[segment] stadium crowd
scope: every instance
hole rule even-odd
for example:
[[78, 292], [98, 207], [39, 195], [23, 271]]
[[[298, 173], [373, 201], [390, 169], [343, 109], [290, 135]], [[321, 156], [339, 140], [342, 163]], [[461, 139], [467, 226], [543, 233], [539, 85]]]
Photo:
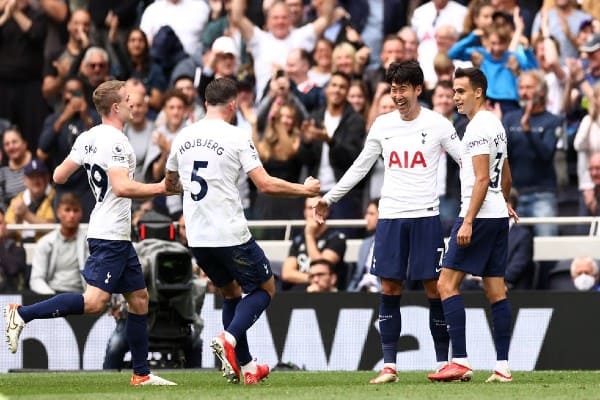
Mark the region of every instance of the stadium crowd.
[[[251, 134], [262, 164], [270, 175], [299, 183], [309, 174], [320, 180], [322, 194], [330, 190], [348, 169], [361, 150], [374, 118], [395, 109], [385, 71], [393, 61], [418, 60], [424, 72], [425, 86], [419, 103], [450, 120], [461, 138], [468, 120], [456, 112], [451, 81], [456, 67], [476, 66], [486, 74], [488, 107], [504, 122], [515, 191], [512, 202], [521, 217], [600, 216], [600, 2], [591, 0], [432, 0], [428, 1], [368, 0], [0, 0], [0, 166], [0, 291], [7, 293], [31, 289], [46, 294], [81, 285], [72, 272], [82, 265], [78, 223], [88, 221], [95, 202], [83, 167], [64, 184], [54, 184], [49, 173], [67, 157], [77, 136], [101, 122], [91, 100], [94, 89], [109, 79], [125, 80], [131, 97], [132, 117], [124, 131], [133, 146], [137, 160], [135, 179], [146, 183], [162, 181], [172, 141], [183, 128], [205, 116], [204, 91], [213, 79], [226, 76], [238, 81], [236, 125]], [[367, 230], [338, 230], [314, 223], [303, 199], [274, 199], [258, 193], [246, 176], [238, 182], [247, 219], [306, 219], [306, 226], [295, 238], [279, 277], [282, 289], [317, 291], [379, 291], [379, 283], [369, 272], [372, 238], [385, 165], [379, 160], [365, 179], [330, 209], [330, 219], [367, 219]], [[533, 236], [582, 233], [573, 229], [546, 224], [530, 229], [512, 229], [506, 280], [509, 288], [547, 288], [548, 282], [534, 282]], [[443, 231], [447, 236], [461, 205], [457, 163], [442, 153], [437, 177]], [[178, 221], [182, 214], [181, 196], [160, 196], [150, 201], [134, 201], [134, 221], [151, 210]], [[59, 222], [72, 228], [50, 232], [47, 237], [28, 230], [8, 235], [5, 224], [41, 223]], [[346, 237], [366, 237], [356, 266], [345, 264]], [[26, 265], [22, 243], [39, 241], [34, 268]], [[283, 239], [279, 230], [254, 231], [256, 239]], [[466, 281], [465, 289], [480, 287], [476, 279]], [[598, 273], [595, 265], [593, 288], [597, 287]], [[52, 244], [66, 251], [51, 251]]]

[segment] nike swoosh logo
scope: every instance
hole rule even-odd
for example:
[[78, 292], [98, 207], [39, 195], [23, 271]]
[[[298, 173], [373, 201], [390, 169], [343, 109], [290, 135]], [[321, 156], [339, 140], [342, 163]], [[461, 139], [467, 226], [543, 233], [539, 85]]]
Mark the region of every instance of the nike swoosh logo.
[[397, 136], [392, 136], [390, 137], [385, 137], [384, 140], [388, 140]]
[[438, 273], [442, 270], [441, 266], [440, 268], [435, 268], [436, 273]]
[[9, 329], [17, 329], [18, 325], [14, 322], [14, 312], [12, 312], [10, 316], [9, 325], [8, 323]]

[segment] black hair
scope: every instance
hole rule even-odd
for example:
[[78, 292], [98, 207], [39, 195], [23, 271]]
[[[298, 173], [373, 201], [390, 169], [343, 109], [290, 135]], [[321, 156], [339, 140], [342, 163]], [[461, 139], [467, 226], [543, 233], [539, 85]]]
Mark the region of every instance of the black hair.
[[419, 86], [424, 89], [424, 77], [423, 72], [418, 62], [414, 60], [408, 60], [410, 61], [392, 62], [387, 70], [386, 79], [389, 84], [395, 84], [399, 85], [404, 84], [408, 84], [415, 88]]
[[341, 77], [347, 81], [349, 87], [352, 79], [350, 75], [344, 72], [340, 71], [335, 71], [333, 72], [332, 73], [329, 82], [331, 82], [331, 78], [332, 78], [335, 76]]
[[481, 88], [484, 98], [487, 90], [487, 80], [483, 72], [477, 68], [471, 67], [469, 68], [458, 68], [455, 72], [455, 79], [464, 77], [468, 78], [470, 84], [473, 89]]

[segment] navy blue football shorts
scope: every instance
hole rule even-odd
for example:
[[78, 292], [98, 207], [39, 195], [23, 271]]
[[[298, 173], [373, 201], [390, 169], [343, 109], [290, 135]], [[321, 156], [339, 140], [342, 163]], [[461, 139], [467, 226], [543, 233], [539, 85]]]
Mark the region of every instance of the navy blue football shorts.
[[482, 277], [503, 277], [505, 273], [507, 258], [508, 244], [508, 235], [509, 225], [508, 218], [475, 218], [473, 225], [471, 242], [469, 246], [461, 247], [457, 245], [456, 237], [457, 233], [463, 222], [463, 218], [458, 217], [452, 229], [447, 251], [443, 261], [443, 267], [460, 271]]
[[137, 255], [130, 241], [120, 240], [91, 239], [88, 239], [90, 254], [87, 260], [83, 272], [83, 276], [88, 284], [110, 293], [129, 293], [146, 287], [142, 269]]
[[266, 257], [263, 250], [259, 247], [254, 238], [252, 238], [246, 243], [241, 245], [226, 247], [195, 247], [190, 249], [198, 264], [216, 286], [220, 288], [227, 285], [234, 280], [238, 282], [245, 293], [250, 293], [259, 288], [261, 284], [270, 279], [273, 275], [269, 261]]
[[429, 217], [390, 219], [380, 219], [377, 223], [371, 273], [382, 278], [401, 280], [427, 280], [438, 279], [441, 268], [441, 262], [444, 252], [444, 245], [441, 225], [439, 215]]

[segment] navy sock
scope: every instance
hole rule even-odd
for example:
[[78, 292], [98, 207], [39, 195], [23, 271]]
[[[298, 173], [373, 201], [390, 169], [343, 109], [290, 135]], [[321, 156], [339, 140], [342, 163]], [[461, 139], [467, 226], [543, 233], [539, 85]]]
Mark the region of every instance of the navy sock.
[[[237, 305], [240, 303], [241, 297], [231, 299], [224, 299], [223, 303], [222, 314], [222, 320], [224, 328], [226, 331], [234, 317]], [[249, 350], [249, 346], [247, 340], [247, 336], [245, 332], [237, 339], [236, 351], [236, 355], [238, 359], [239, 364], [244, 365], [251, 361], [252, 357]]]
[[401, 318], [400, 307], [401, 295], [391, 295], [381, 294], [381, 300], [379, 310], [379, 324], [382, 348], [384, 359], [384, 363], [396, 363], [397, 355], [397, 348], [401, 330]]
[[[252, 360], [248, 347], [246, 332], [260, 316], [270, 303], [271, 299], [270, 295], [262, 289], [258, 289], [241, 299], [238, 305], [233, 319], [226, 330], [237, 339], [236, 354], [241, 365], [245, 365]], [[245, 349], [243, 348], [245, 343]]]
[[448, 332], [452, 345], [452, 356], [455, 358], [467, 358], [465, 331], [465, 322], [466, 318], [465, 313], [465, 308], [463, 300], [460, 295], [456, 295], [450, 297], [443, 301], [442, 301], [445, 319], [448, 327]]
[[494, 339], [497, 355], [497, 360], [508, 360], [508, 356], [510, 341], [511, 331], [512, 315], [509, 301], [505, 297], [505, 299], [498, 301], [491, 305], [494, 334]]
[[148, 351], [148, 338], [147, 315], [141, 315], [128, 312], [126, 320], [126, 335], [131, 353], [133, 371], [136, 375], [143, 376], [148, 375], [150, 372], [147, 361]]
[[430, 331], [434, 342], [434, 346], [436, 354], [436, 361], [441, 362], [448, 361], [449, 345], [450, 338], [444, 316], [444, 313], [441, 300], [438, 298], [429, 298], [430, 309], [429, 310], [429, 317]]
[[84, 302], [83, 295], [79, 293], [62, 293], [40, 302], [34, 304], [18, 307], [18, 313], [24, 321], [26, 323], [36, 319], [45, 319], [63, 317], [70, 315], [74, 315], [83, 314], [84, 308]]

